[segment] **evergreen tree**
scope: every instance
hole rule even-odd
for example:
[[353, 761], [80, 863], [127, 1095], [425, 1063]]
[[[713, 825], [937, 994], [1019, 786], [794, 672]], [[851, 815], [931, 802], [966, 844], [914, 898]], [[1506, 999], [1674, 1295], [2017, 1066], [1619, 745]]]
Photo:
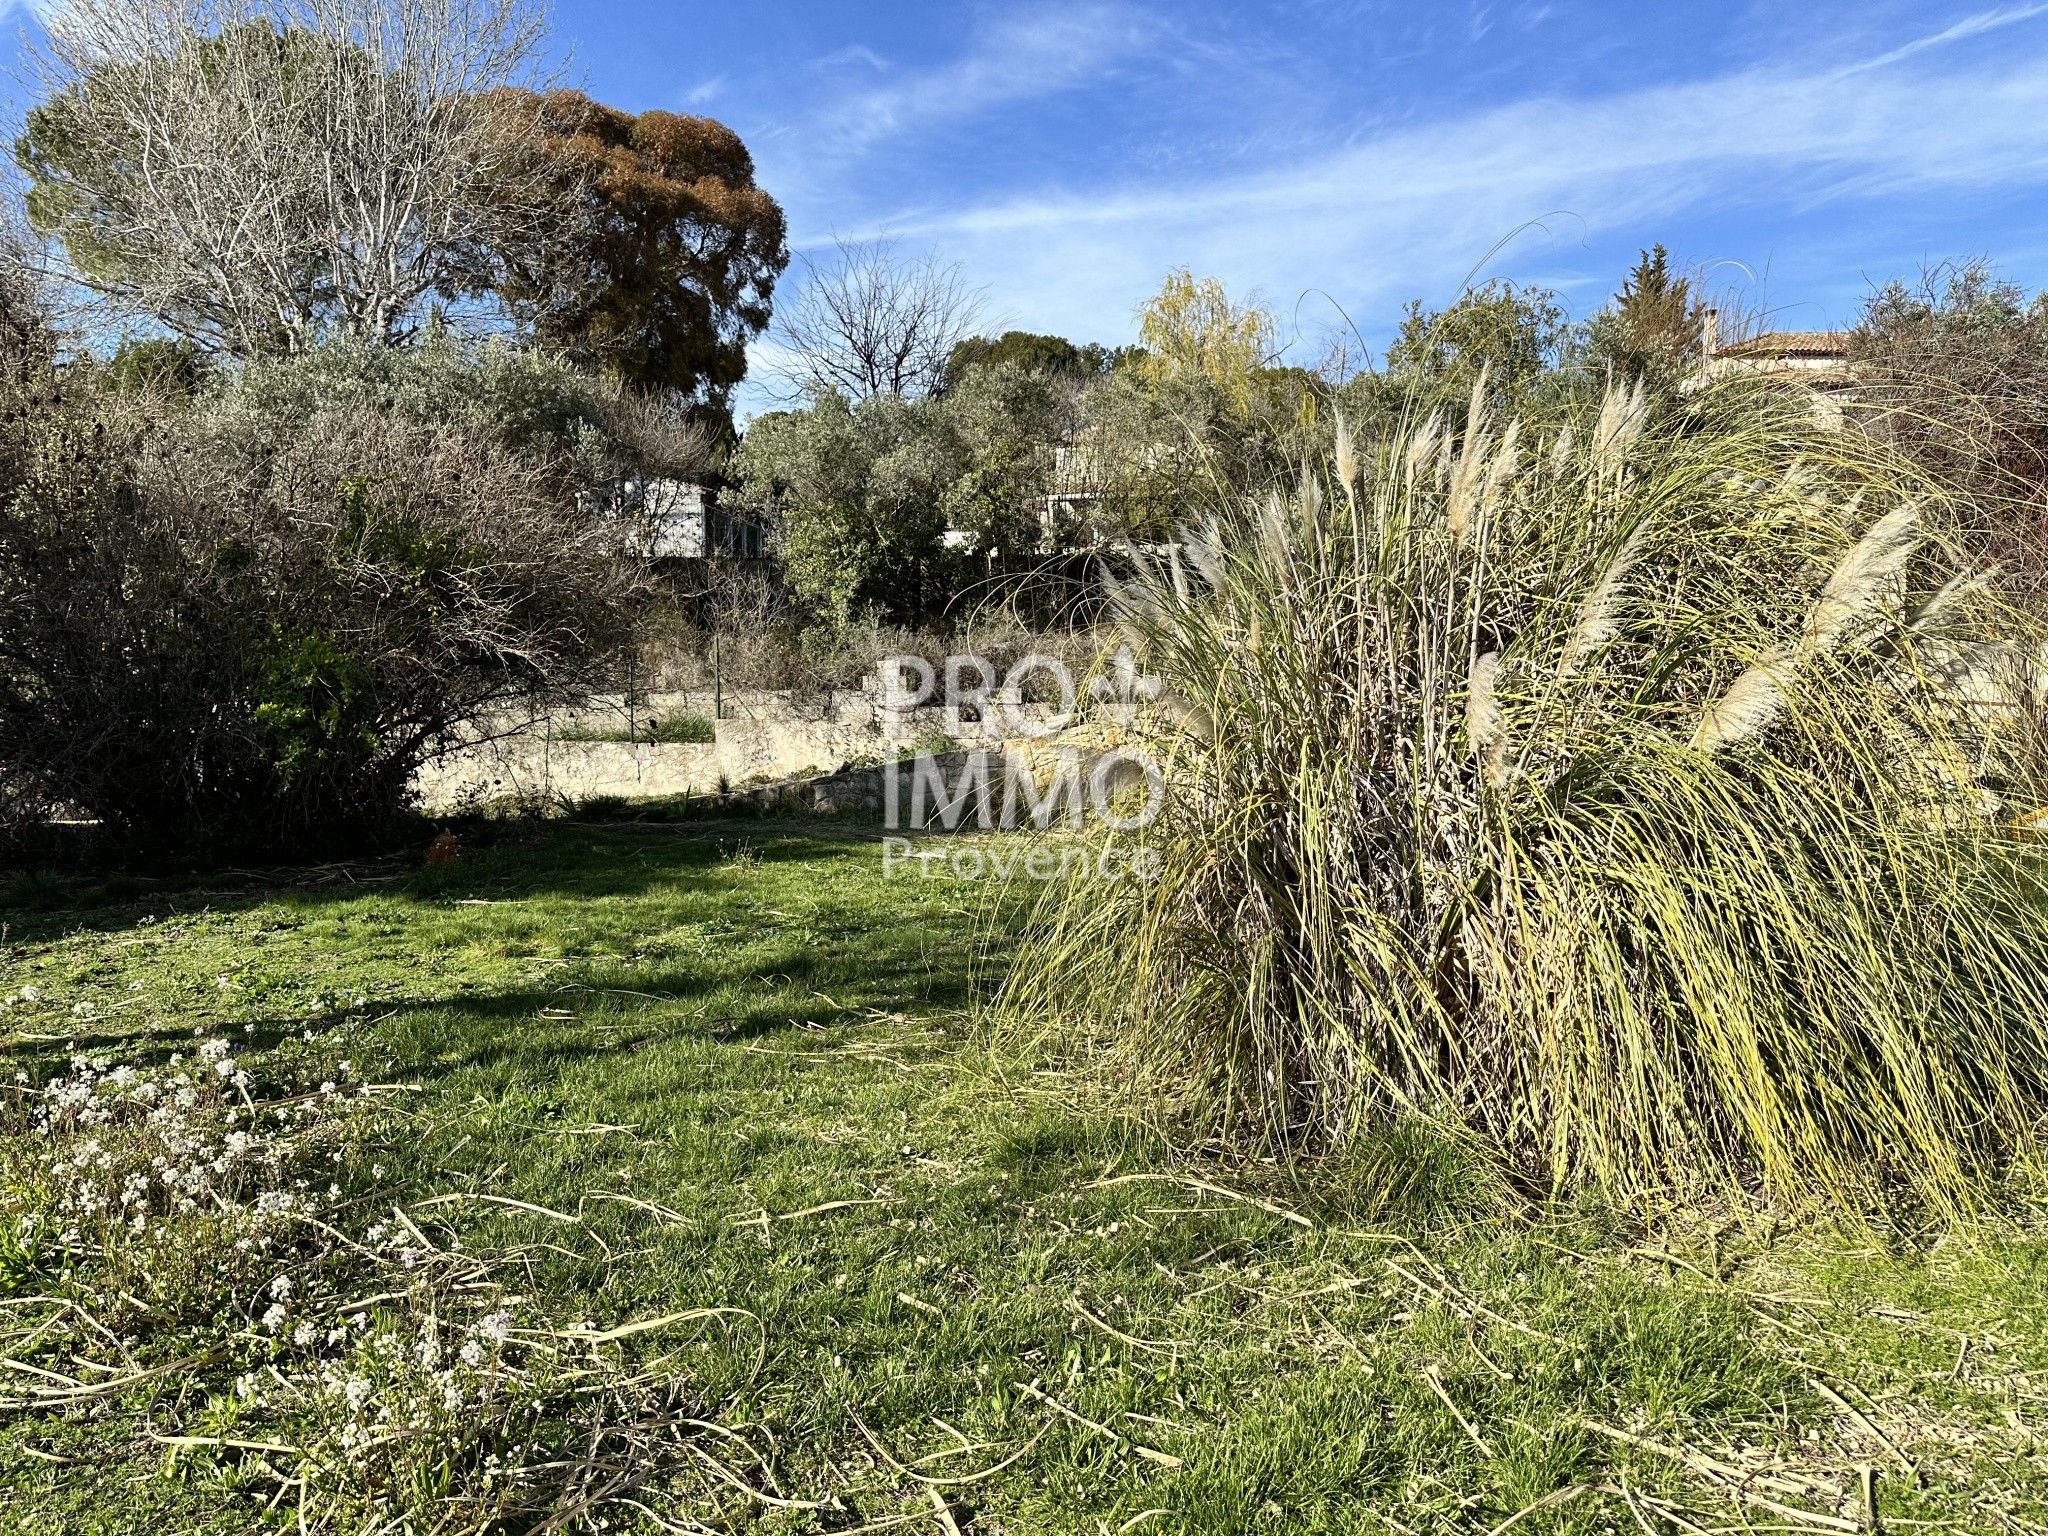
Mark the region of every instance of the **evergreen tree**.
[[1616, 298], [1616, 308], [1625, 347], [1640, 360], [1686, 361], [1700, 350], [1704, 307], [1694, 295], [1691, 279], [1673, 273], [1665, 246], [1659, 243], [1643, 253]]

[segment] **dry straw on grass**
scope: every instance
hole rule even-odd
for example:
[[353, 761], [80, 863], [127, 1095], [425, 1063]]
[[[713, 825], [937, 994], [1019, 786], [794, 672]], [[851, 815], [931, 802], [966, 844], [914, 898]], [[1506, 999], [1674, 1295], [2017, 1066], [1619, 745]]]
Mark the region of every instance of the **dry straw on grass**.
[[1207, 528], [1118, 594], [1129, 635], [1187, 708], [1169, 740], [1169, 809], [1149, 833], [1165, 863], [1160, 881], [1064, 895], [1009, 989], [1012, 1014], [1092, 1028], [1135, 1080], [1203, 1129], [1289, 1148], [1330, 1147], [1399, 1115], [1436, 1116], [1536, 1177], [1632, 1197], [1704, 1187], [1850, 1204], [1904, 1189], [1949, 1215], [1972, 1209], [2037, 1121], [2048, 1085], [2048, 930], [2033, 855], [2005, 826], [2048, 799], [2034, 750], [2037, 634], [1988, 582], [1961, 573], [1942, 534], [1954, 511], [1857, 433], [1817, 433], [1797, 405], [1723, 389], [1654, 422], [1640, 394], [1615, 389], [1588, 419], [1538, 436], [1471, 415], [1362, 452], [1341, 436], [1333, 476]]
[[[721, 1404], [702, 1384], [720, 1359], [741, 1364], [725, 1380], [758, 1376], [766, 1347], [759, 1318], [740, 1307], [692, 1307], [607, 1328], [553, 1325], [517, 1294], [530, 1280], [531, 1247], [492, 1250], [446, 1236], [438, 1207], [484, 1201], [589, 1233], [582, 1217], [488, 1194], [438, 1195], [402, 1206], [355, 1167], [372, 1154], [366, 1124], [392, 1112], [360, 1083], [267, 1095], [264, 1062], [214, 1037], [189, 1060], [147, 1070], [79, 1057], [68, 1074], [0, 1099], [0, 1414], [59, 1419], [177, 1389], [151, 1416], [146, 1434], [173, 1461], [203, 1460], [239, 1489], [261, 1488], [300, 1530], [433, 1530], [444, 1534], [598, 1528], [644, 1499], [707, 1513], [743, 1502], [798, 1507], [775, 1492], [770, 1460], [718, 1421]], [[361, 1226], [380, 1204], [390, 1216]]]

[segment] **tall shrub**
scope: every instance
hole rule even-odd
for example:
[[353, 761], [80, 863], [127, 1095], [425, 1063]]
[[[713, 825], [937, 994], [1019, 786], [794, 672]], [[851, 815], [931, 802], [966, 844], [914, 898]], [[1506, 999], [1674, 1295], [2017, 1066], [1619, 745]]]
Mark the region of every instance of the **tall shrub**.
[[1944, 482], [1967, 488], [1978, 514], [1970, 537], [1984, 556], [2025, 572], [2038, 584], [2048, 579], [2048, 294], [2027, 295], [1975, 263], [1925, 272], [1916, 284], [1892, 283], [1872, 295], [1849, 338], [1858, 383], [1854, 398], [1858, 418]]
[[62, 391], [48, 374], [13, 393], [0, 410], [0, 776], [13, 786], [18, 821], [55, 806], [94, 820], [124, 842], [214, 849], [309, 849], [381, 833], [404, 811], [412, 773], [427, 755], [508, 707], [570, 698], [599, 681], [628, 631], [637, 577], [616, 555], [619, 534], [577, 511], [578, 460], [524, 451], [473, 425], [412, 420], [391, 410], [318, 411], [281, 433], [265, 414], [212, 403], [178, 413]]

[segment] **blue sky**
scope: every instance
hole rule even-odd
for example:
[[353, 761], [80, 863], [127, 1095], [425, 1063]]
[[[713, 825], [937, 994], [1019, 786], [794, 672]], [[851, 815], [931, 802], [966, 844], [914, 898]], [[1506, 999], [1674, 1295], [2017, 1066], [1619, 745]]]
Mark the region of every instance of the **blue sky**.
[[1787, 327], [1846, 324], [1873, 283], [1942, 259], [1983, 255], [2029, 287], [2048, 282], [2048, 4], [1806, 0], [1801, 3], [1351, 3], [1347, 0], [1097, 0], [879, 5], [840, 0], [557, 0], [556, 23], [572, 80], [618, 106], [702, 111], [738, 129], [756, 154], [761, 181], [784, 202], [799, 250], [883, 232], [963, 263], [1002, 320], [1083, 340], [1129, 340], [1135, 305], [1177, 264], [1259, 293], [1312, 350], [1344, 308], [1376, 351], [1411, 296], [1442, 303], [1473, 273], [1553, 286], [1576, 315], [1598, 306], [1641, 247], [1657, 239]]
[[592, 90], [624, 105], [681, 107], [722, 117], [754, 147], [763, 180], [785, 203], [798, 247], [887, 231], [961, 261], [1016, 324], [1107, 342], [1129, 338], [1135, 304], [1177, 263], [1256, 290], [1309, 335], [1337, 320], [1326, 290], [1377, 347], [1409, 296], [1442, 302], [1472, 270], [1555, 286], [1576, 314], [1595, 308], [1642, 245], [1658, 239], [1798, 327], [1848, 322], [1872, 282], [1945, 258], [1984, 254], [2030, 285], [2048, 278], [2048, 5], [1782, 3], [1376, 4], [1321, 0], [923, 4], [757, 3], [737, 6], [562, 0], [557, 22]]

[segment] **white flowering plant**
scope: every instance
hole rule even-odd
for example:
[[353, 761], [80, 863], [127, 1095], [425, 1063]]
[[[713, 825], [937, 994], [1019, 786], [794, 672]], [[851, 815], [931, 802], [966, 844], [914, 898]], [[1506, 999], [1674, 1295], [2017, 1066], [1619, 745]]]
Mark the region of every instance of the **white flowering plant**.
[[119, 1329], [144, 1312], [185, 1320], [247, 1309], [242, 1294], [282, 1266], [319, 1262], [329, 1247], [312, 1224], [343, 1198], [342, 1181], [350, 1175], [351, 1119], [366, 1097], [332, 1078], [302, 1088], [259, 1081], [226, 1039], [213, 1038], [153, 1069], [116, 1063], [103, 1056], [74, 1055], [68, 1070], [32, 1089], [18, 1082], [0, 1124], [0, 1172], [6, 1180], [0, 1207], [0, 1272], [21, 1282], [48, 1271], [72, 1277], [101, 1322]]
[[228, 1497], [274, 1483], [273, 1505], [291, 1492], [306, 1530], [415, 1529], [453, 1533], [587, 1523], [592, 1512], [653, 1497], [703, 1506], [708, 1466], [729, 1497], [742, 1476], [701, 1443], [715, 1414], [671, 1353], [634, 1359], [626, 1351], [682, 1333], [684, 1348], [752, 1315], [736, 1309], [695, 1309], [606, 1331], [518, 1315], [496, 1274], [511, 1256], [465, 1248], [440, 1219], [409, 1214], [397, 1144], [401, 1113], [343, 1063], [322, 1065], [317, 1050], [240, 1051], [216, 1037], [149, 1067], [83, 1054], [46, 1082], [14, 1081], [0, 1109], [0, 1302], [0, 1411], [64, 1414], [146, 1401], [167, 1376], [187, 1380], [174, 1409], [153, 1403], [150, 1426], [180, 1476], [214, 1478]]

